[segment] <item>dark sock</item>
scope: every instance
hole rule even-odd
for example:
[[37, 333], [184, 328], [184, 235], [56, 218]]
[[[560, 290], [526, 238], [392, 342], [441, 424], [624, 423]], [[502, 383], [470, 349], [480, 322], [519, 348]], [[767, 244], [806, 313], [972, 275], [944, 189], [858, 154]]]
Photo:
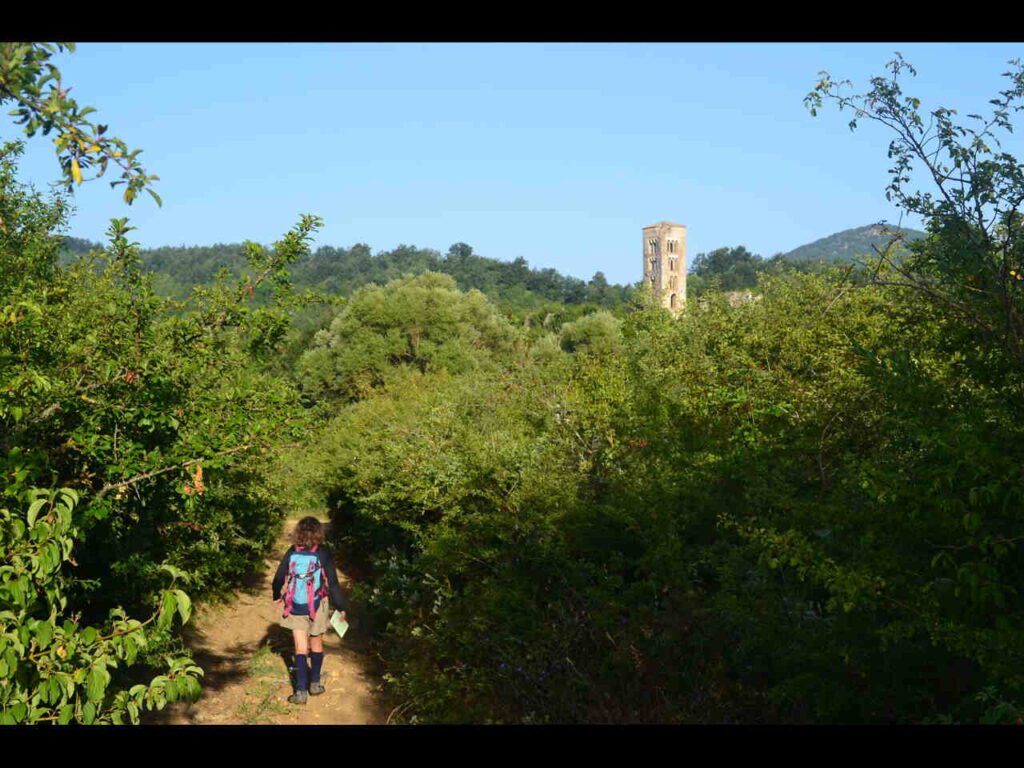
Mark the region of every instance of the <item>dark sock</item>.
[[311, 682], [316, 683], [320, 683], [320, 674], [324, 655], [323, 652], [310, 652], [311, 664]]
[[309, 671], [307, 654], [296, 654], [296, 673], [297, 683], [296, 687], [297, 691], [307, 691], [308, 687]]

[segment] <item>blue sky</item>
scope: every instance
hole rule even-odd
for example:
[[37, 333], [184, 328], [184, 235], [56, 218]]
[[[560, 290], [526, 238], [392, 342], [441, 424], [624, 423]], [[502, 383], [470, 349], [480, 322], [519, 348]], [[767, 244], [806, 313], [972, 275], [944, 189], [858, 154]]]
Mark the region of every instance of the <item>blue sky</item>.
[[[923, 100], [922, 107], [952, 106], [962, 113], [982, 110], [1003, 84], [1007, 60], [1024, 55], [1022, 44], [85, 44], [57, 62], [79, 102], [98, 108], [97, 118], [141, 153], [148, 172], [160, 174], [161, 209], [146, 196], [129, 209], [102, 179], [79, 188], [70, 235], [100, 240], [111, 216], [130, 216], [143, 246], [275, 240], [305, 212], [319, 214], [327, 222], [316, 243], [343, 246], [365, 241], [376, 251], [406, 244], [446, 251], [453, 242], [468, 242], [479, 254], [509, 260], [522, 255], [532, 264], [587, 278], [601, 270], [615, 283], [640, 279], [641, 227], [663, 219], [688, 225], [688, 258], [716, 247], [742, 244], [766, 257], [843, 229], [900, 216], [885, 198], [888, 135], [880, 128], [847, 129], [848, 116], [831, 109], [812, 119], [801, 102], [823, 69], [863, 87], [899, 49], [919, 72], [906, 89]], [[29, 139], [22, 174], [41, 187], [56, 178], [59, 167], [48, 139]], [[12, 122], [0, 122], [0, 137], [20, 136]]]

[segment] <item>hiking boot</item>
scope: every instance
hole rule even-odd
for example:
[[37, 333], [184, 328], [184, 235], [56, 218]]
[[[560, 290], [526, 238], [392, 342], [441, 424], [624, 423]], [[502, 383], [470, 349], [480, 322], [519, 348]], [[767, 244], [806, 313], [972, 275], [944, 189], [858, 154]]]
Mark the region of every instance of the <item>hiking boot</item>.
[[308, 698], [308, 693], [304, 690], [299, 690], [288, 697], [288, 703], [306, 705]]
[[312, 682], [309, 687], [309, 695], [314, 696], [320, 695], [325, 692], [325, 688], [322, 683], [318, 682]]

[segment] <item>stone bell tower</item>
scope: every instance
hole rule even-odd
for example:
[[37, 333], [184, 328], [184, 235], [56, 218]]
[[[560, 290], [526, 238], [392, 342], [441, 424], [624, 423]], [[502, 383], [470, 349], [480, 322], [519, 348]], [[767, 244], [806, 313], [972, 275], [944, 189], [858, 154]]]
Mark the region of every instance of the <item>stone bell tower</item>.
[[644, 284], [651, 289], [664, 307], [676, 312], [681, 309], [686, 300], [686, 226], [664, 221], [643, 228], [643, 246]]

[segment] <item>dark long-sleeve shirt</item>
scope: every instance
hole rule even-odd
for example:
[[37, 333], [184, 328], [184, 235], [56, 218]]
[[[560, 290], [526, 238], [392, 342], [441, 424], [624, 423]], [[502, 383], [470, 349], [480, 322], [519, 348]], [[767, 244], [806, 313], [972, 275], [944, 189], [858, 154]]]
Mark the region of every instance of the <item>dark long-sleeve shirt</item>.
[[[345, 610], [345, 604], [337, 578], [337, 574], [332, 555], [327, 547], [320, 545], [317, 549], [317, 555], [327, 580], [331, 605], [338, 610]], [[297, 551], [294, 545], [287, 550], [281, 561], [272, 583], [273, 597], [275, 601], [281, 598], [281, 592], [288, 573], [288, 566], [290, 555]], [[305, 614], [308, 609], [304, 606], [295, 606], [293, 610], [295, 614]], [[319, 598], [317, 598], [317, 607], [319, 610]]]

